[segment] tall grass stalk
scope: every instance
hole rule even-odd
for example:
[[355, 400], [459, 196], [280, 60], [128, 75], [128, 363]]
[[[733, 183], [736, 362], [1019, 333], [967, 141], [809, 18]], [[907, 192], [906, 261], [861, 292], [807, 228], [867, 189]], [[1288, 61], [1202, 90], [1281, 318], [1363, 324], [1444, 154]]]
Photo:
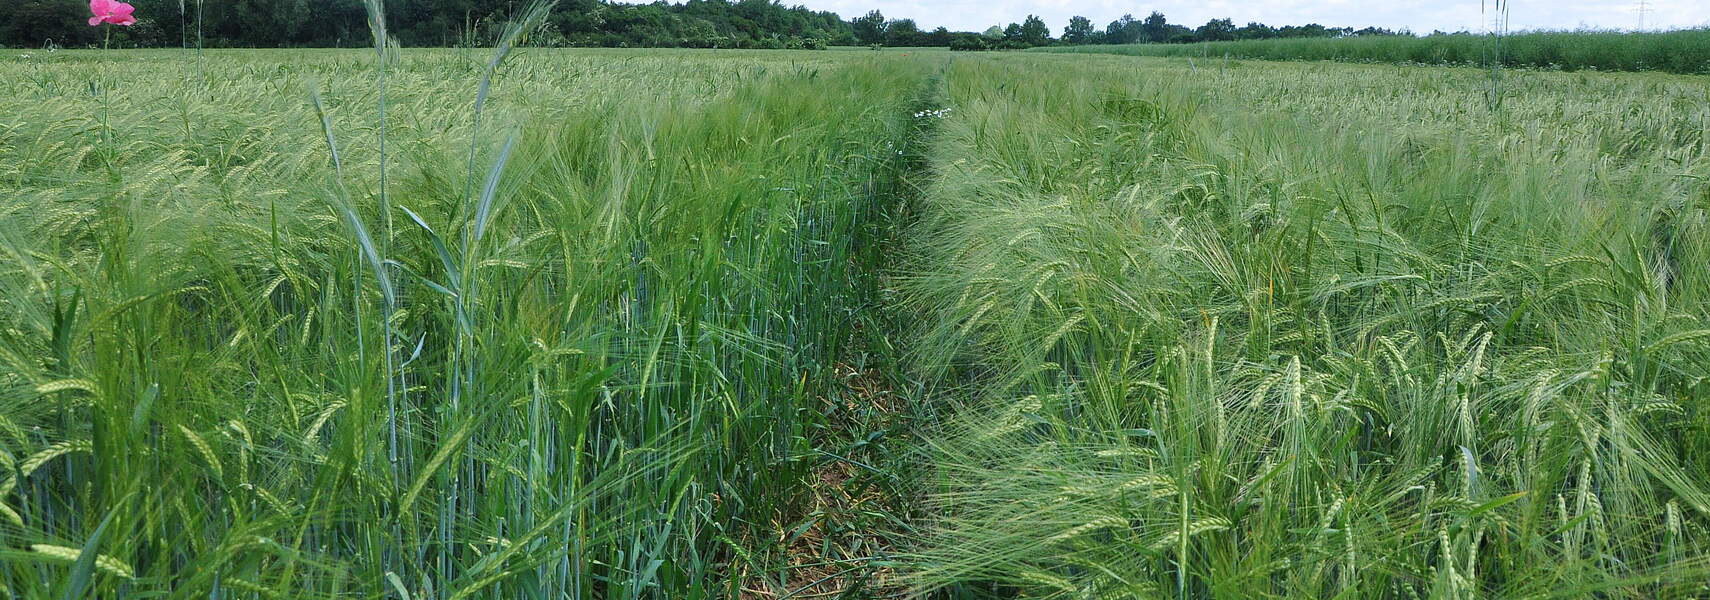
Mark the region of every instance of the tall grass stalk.
[[[1491, 42], [1491, 54], [1487, 62], [1490, 67], [1490, 85], [1489, 100], [1492, 111], [1499, 111], [1502, 105], [1501, 72], [1503, 61], [1503, 38], [1507, 33], [1509, 20], [1510, 2], [1503, 0], [1491, 0], [1492, 12], [1489, 18], [1489, 35]], [[1481, 16], [1487, 5], [1481, 1]]]

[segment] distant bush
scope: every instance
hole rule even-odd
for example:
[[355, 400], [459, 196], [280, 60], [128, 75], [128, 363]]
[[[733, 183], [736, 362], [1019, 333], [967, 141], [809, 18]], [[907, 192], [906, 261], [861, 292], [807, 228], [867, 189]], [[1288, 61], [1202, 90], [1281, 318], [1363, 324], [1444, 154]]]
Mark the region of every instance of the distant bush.
[[978, 51], [989, 50], [990, 46], [982, 36], [975, 34], [970, 33], [954, 35], [950, 40], [948, 45], [950, 50], [955, 51]]
[[[1084, 52], [1147, 56], [1201, 56], [1272, 60], [1326, 60], [1350, 62], [1441, 64], [1453, 65], [1490, 65], [1496, 57], [1494, 40], [1491, 36], [1461, 33], [1424, 36], [1373, 36], [1248, 40], [1181, 45], [1159, 44], [1059, 47], [1042, 50], [1050, 52]], [[1710, 74], [1710, 27], [1666, 32], [1631, 33], [1590, 31], [1556, 32], [1524, 32], [1501, 37], [1499, 64], [1504, 67], [1572, 70], [1637, 71], [1658, 71], [1688, 74]]]

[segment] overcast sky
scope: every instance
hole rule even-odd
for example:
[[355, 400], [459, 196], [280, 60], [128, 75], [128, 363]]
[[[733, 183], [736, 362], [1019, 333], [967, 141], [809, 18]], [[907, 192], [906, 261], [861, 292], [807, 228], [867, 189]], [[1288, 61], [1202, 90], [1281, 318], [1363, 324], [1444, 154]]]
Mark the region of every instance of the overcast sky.
[[[1134, 1], [1100, 0], [781, 0], [786, 5], [801, 4], [817, 10], [831, 10], [848, 19], [878, 8], [889, 19], [912, 18], [924, 29], [944, 26], [954, 30], [983, 30], [989, 26], [1021, 21], [1028, 14], [1040, 15], [1058, 36], [1072, 15], [1088, 16], [1099, 29], [1127, 12], [1141, 19], [1154, 10], [1163, 12], [1171, 23], [1197, 26], [1213, 18], [1232, 18], [1238, 26], [1254, 20], [1274, 26], [1315, 22], [1327, 26], [1407, 28], [1421, 34], [1433, 31], [1481, 30], [1481, 0], [1158, 0]], [[1571, 29], [1583, 27], [1630, 29], [1640, 26], [1639, 0], [1513, 0], [1510, 12], [1510, 29]], [[1645, 29], [1686, 27], [1710, 25], [1710, 0], [1647, 0], [1650, 7], [1644, 18]]]

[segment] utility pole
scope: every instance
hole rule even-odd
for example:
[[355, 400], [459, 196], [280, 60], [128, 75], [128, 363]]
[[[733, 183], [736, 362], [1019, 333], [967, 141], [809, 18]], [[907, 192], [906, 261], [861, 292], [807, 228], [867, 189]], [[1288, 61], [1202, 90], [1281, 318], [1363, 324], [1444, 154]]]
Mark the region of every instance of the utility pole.
[[1637, 8], [1635, 9], [1638, 14], [1639, 23], [1638, 24], [1638, 30], [1642, 32], [1645, 28], [1645, 17], [1651, 10], [1648, 0], [1639, 0]]

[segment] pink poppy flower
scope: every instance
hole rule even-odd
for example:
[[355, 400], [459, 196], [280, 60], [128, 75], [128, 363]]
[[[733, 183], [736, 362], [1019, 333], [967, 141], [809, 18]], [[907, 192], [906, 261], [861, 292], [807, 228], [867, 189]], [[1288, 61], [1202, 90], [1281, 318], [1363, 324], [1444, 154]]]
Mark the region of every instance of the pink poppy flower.
[[90, 8], [93, 15], [88, 22], [90, 26], [97, 26], [103, 23], [107, 23], [124, 26], [134, 25], [137, 21], [133, 16], [134, 8], [131, 4], [114, 0], [90, 0]]

